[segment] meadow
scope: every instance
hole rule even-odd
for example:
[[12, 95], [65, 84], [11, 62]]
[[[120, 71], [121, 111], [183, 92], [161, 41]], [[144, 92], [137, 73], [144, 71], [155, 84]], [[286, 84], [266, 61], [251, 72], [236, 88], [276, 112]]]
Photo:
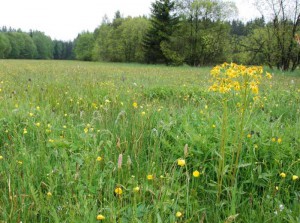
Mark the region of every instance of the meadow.
[[239, 96], [244, 94], [235, 86], [237, 91], [229, 91], [226, 95], [214, 90], [210, 72], [212, 67], [195, 68], [187, 67], [172, 67], [148, 65], [66, 61], [0, 60], [0, 222], [103, 222], [170, 223], [255, 222], [300, 222], [300, 77], [298, 69], [295, 73], [285, 73], [270, 70], [272, 77], [260, 79], [259, 91], [253, 86], [244, 98]]

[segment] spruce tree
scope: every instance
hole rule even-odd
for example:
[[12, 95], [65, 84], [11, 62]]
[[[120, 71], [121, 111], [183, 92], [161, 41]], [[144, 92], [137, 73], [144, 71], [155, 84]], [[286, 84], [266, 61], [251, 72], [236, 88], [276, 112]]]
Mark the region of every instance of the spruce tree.
[[175, 10], [175, 2], [171, 0], [156, 0], [152, 5], [151, 13], [152, 13], [150, 21], [151, 21], [151, 26], [144, 38], [143, 44], [145, 53], [145, 59], [147, 63], [168, 63], [168, 60], [163, 53], [161, 47], [162, 42], [166, 43], [170, 43], [170, 38], [177, 25], [179, 21], [177, 16], [175, 13], [171, 13]]

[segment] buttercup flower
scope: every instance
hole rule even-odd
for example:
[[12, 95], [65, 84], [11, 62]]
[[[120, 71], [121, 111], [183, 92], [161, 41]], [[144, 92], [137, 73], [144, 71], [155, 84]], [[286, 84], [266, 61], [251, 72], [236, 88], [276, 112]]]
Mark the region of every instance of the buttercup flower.
[[196, 179], [197, 178], [200, 176], [200, 172], [196, 170], [194, 172], [193, 170], [193, 175]]
[[100, 214], [98, 215], [97, 215], [96, 219], [100, 221], [105, 219], [105, 216], [104, 216]]
[[285, 178], [286, 178], [286, 173], [282, 172], [281, 174], [280, 172], [280, 177]]
[[182, 167], [185, 166], [186, 163], [184, 159], [180, 158], [179, 160], [178, 158], [177, 164]]

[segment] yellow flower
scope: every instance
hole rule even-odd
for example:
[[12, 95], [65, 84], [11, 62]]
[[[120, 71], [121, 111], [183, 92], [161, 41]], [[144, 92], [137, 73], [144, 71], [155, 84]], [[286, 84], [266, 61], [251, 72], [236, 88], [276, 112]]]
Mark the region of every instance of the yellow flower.
[[279, 187], [277, 186], [275, 188], [277, 192], [279, 189]]
[[25, 127], [23, 130], [23, 134], [27, 134], [27, 129]]
[[134, 188], [133, 189], [134, 192], [139, 192], [140, 191], [140, 187], [138, 186]]
[[52, 196], [52, 193], [51, 192], [47, 192], [47, 196], [50, 197]]
[[176, 216], [177, 218], [181, 218], [183, 215], [179, 210], [177, 213], [176, 211]]
[[122, 188], [118, 187], [116, 187], [114, 191], [116, 193], [114, 194], [121, 195], [123, 193]]
[[40, 127], [40, 123], [39, 122], [34, 124], [37, 125], [35, 126]]
[[185, 166], [186, 163], [184, 159], [181, 158], [177, 160], [177, 164], [182, 167]]
[[299, 179], [300, 178], [296, 175], [293, 175], [292, 178], [293, 181], [295, 181]]
[[34, 114], [30, 112], [29, 115], [31, 118], [32, 116], [33, 118]]
[[132, 104], [134, 108], [137, 108], [138, 106], [137, 102], [133, 102], [133, 104]]
[[47, 140], [51, 143], [53, 143], [55, 141], [52, 139]]
[[21, 165], [24, 163], [21, 161], [17, 161], [18, 164]]
[[100, 221], [105, 219], [105, 216], [104, 216], [100, 214], [98, 215], [97, 215], [96, 219]]
[[147, 113], [143, 111], [144, 112], [141, 112], [142, 117], [143, 116]]
[[196, 170], [194, 172], [193, 170], [193, 175], [196, 179], [197, 178], [200, 176], [200, 172]]
[[285, 178], [286, 178], [286, 173], [282, 172], [281, 174], [280, 172], [280, 177]]
[[252, 136], [253, 135], [249, 134], [248, 133], [247, 138], [251, 138]]
[[216, 124], [215, 126], [213, 123], [212, 128], [216, 128]]
[[279, 144], [283, 141], [282, 140], [281, 138], [278, 138], [277, 141]]
[[147, 176], [148, 181], [149, 180], [153, 180], [154, 178], [154, 176], [150, 174], [148, 175]]
[[271, 73], [267, 72], [266, 73], [266, 77], [269, 79], [273, 78], [272, 77]]
[[0, 160], [4, 159], [3, 158], [2, 154], [1, 156], [0, 154]]
[[88, 132], [88, 128], [84, 128], [84, 132], [87, 133]]
[[102, 157], [98, 156], [96, 160], [99, 162], [102, 161]]
[[276, 140], [277, 139], [273, 137], [271, 140], [273, 141], [271, 142], [275, 142]]

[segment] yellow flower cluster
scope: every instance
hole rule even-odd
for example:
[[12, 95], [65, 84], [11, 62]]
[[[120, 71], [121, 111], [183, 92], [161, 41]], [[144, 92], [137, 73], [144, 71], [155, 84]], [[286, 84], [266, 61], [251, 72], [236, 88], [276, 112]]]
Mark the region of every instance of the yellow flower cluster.
[[[234, 63], [223, 63], [222, 65], [218, 65], [213, 68], [210, 73], [212, 78], [211, 79], [213, 83], [209, 88], [210, 91], [218, 92], [224, 94], [229, 92], [233, 90], [236, 91], [241, 91], [245, 89], [250, 89], [253, 94], [258, 94], [259, 90], [258, 87], [262, 78], [263, 72], [263, 68], [260, 66], [255, 66], [247, 67], [243, 65], [238, 65]], [[266, 76], [268, 78], [272, 78], [271, 74], [267, 73]]]

